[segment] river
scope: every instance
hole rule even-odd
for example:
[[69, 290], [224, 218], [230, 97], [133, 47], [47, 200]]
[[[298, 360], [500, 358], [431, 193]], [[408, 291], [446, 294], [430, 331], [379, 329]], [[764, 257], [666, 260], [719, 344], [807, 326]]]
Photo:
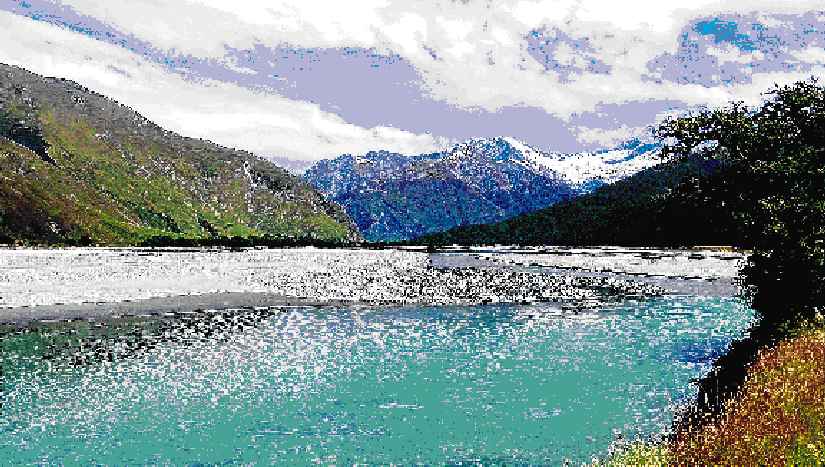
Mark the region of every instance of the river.
[[355, 463], [438, 464], [463, 462], [549, 464], [590, 462], [617, 440], [651, 436], [667, 431], [677, 408], [696, 394], [690, 381], [707, 373], [712, 363], [752, 322], [754, 312], [732, 297], [665, 296], [605, 304], [576, 314], [552, 304], [515, 305], [316, 308], [293, 307], [178, 314], [174, 316], [94, 322], [42, 324], [21, 330], [7, 329], [2, 337], [2, 391], [0, 401], [0, 458], [10, 464], [52, 463], [77, 464], [258, 464]]

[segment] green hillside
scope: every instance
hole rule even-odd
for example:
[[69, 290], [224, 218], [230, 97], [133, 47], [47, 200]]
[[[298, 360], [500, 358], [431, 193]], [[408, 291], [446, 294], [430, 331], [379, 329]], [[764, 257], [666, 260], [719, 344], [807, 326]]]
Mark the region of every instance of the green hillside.
[[747, 236], [735, 222], [727, 208], [696, 187], [699, 180], [710, 180], [717, 184], [724, 184], [727, 169], [717, 161], [697, 158], [664, 163], [612, 184], [601, 187], [592, 193], [537, 211], [494, 224], [468, 226], [416, 239], [411, 243], [438, 245], [481, 245], [504, 244], [539, 245], [614, 245], [637, 246], [725, 245], [747, 243]]
[[0, 65], [0, 240], [45, 243], [131, 245], [170, 240], [203, 240], [231, 237], [280, 239], [310, 242], [340, 242], [360, 239], [351, 222], [341, 208], [327, 201], [309, 185], [271, 163], [244, 152], [225, 148], [203, 140], [186, 138], [160, 128], [132, 110], [67, 80], [44, 78], [16, 67]]

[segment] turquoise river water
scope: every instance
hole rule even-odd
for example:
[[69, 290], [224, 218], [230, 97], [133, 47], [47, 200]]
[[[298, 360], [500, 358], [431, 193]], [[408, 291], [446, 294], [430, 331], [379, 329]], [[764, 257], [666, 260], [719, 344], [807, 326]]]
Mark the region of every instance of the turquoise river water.
[[558, 464], [566, 460], [579, 464], [605, 454], [614, 440], [649, 436], [668, 430], [677, 406], [696, 394], [690, 380], [702, 376], [733, 339], [742, 336], [753, 318], [752, 311], [734, 298], [665, 297], [612, 305], [575, 315], [549, 305], [332, 309], [287, 308], [251, 311], [218, 312], [105, 323], [72, 323], [6, 332], [2, 339], [2, 392], [0, 396], [0, 458], [3, 464], [229, 464], [432, 464], [491, 463]]

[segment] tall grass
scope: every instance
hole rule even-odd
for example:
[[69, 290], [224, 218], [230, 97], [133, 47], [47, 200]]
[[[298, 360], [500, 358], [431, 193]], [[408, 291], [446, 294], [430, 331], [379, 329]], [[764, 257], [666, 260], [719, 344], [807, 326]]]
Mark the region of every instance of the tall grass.
[[763, 350], [754, 364], [749, 368], [747, 379], [737, 396], [728, 401], [722, 414], [717, 420], [699, 428], [687, 428], [677, 433], [668, 447], [670, 464], [679, 465], [825, 465], [825, 330], [819, 329], [782, 342], [772, 349]]

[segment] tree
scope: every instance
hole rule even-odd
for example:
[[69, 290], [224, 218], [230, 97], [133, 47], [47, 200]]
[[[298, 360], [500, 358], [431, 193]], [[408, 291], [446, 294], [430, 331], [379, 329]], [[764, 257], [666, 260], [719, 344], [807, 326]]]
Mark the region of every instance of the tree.
[[696, 188], [728, 207], [749, 238], [754, 250], [743, 276], [754, 307], [767, 320], [777, 322], [820, 311], [825, 302], [825, 89], [815, 79], [772, 89], [763, 104], [753, 110], [737, 102], [724, 108], [666, 121], [658, 130], [666, 144], [663, 153], [667, 158], [682, 159], [695, 155], [721, 160], [725, 166], [723, 175]]

